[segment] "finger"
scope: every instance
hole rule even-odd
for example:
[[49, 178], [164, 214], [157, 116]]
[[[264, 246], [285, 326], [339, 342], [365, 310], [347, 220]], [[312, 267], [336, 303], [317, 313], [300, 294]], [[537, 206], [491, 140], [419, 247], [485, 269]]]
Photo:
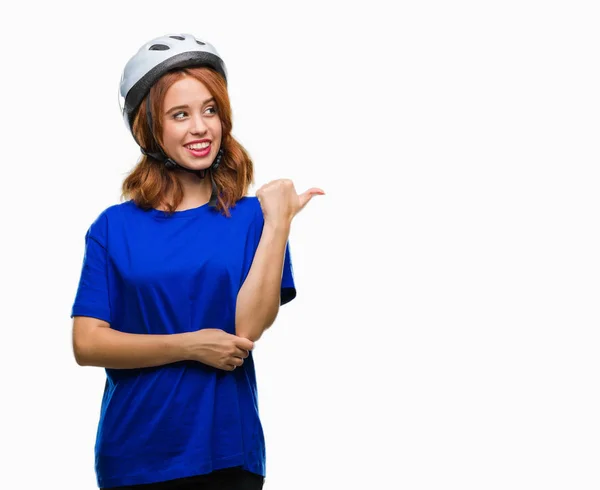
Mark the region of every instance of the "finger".
[[254, 342], [253, 342], [248, 339], [241, 337], [237, 337], [236, 335], [235, 340], [235, 344], [238, 348], [249, 351], [253, 350], [254, 346]]
[[236, 352], [234, 353], [234, 357], [237, 357], [243, 359], [247, 358], [249, 355], [249, 351], [248, 351], [244, 349], [236, 348]]
[[244, 362], [244, 360], [240, 358], [236, 357], [232, 357], [228, 362], [229, 365], [236, 367], [242, 366]]
[[324, 195], [325, 193], [322, 189], [318, 188], [312, 188], [299, 195], [300, 206], [300, 210], [302, 210], [311, 199], [316, 195]]
[[241, 359], [246, 359], [247, 356], [248, 358], [248, 351], [244, 349], [239, 349], [241, 348], [237, 347], [236, 346], [235, 351], [233, 354], [230, 355], [233, 357], [237, 357]]

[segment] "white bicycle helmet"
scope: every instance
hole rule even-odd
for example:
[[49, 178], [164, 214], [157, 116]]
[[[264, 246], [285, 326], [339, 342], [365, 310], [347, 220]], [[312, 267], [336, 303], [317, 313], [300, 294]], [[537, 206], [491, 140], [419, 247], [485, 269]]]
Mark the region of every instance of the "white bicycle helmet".
[[227, 84], [227, 74], [225, 64], [212, 44], [196, 38], [190, 34], [177, 34], [175, 35], [166, 35], [152, 40], [143, 45], [135, 55], [127, 62], [121, 77], [119, 93], [121, 111], [128, 129], [132, 131], [132, 122], [139, 105], [150, 89], [165, 73], [176, 69], [197, 66], [206, 66], [221, 74]]

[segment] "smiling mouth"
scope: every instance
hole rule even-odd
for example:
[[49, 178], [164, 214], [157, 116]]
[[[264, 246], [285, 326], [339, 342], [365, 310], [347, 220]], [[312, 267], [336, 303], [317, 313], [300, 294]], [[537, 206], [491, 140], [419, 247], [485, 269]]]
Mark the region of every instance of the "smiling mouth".
[[202, 157], [206, 156], [210, 153], [211, 147], [210, 143], [208, 146], [200, 145], [193, 145], [185, 146], [189, 153], [196, 157]]
[[211, 142], [209, 141], [203, 141], [205, 142], [195, 143], [185, 145], [186, 148], [192, 150], [200, 151], [205, 149], [211, 146]]

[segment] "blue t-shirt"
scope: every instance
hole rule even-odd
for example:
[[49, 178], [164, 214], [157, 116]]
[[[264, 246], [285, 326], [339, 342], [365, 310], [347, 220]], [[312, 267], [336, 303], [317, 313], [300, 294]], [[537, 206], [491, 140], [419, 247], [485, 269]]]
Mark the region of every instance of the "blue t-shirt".
[[[264, 220], [257, 197], [242, 197], [231, 210], [229, 219], [208, 205], [177, 212], [172, 216], [155, 209], [144, 211], [130, 200], [104, 210], [87, 231], [85, 253], [81, 276], [71, 315], [94, 317], [110, 323], [111, 328], [124, 332], [142, 334], [175, 334], [207, 328], [218, 328], [235, 335], [235, 312], [237, 295], [249, 271], [261, 236]], [[237, 466], [265, 476], [265, 442], [259, 415], [254, 363], [251, 353], [242, 366], [230, 372], [192, 361], [179, 362], [152, 368], [128, 369], [106, 369], [106, 380], [95, 447], [97, 480], [100, 488], [150, 483], [209, 473], [218, 469]], [[281, 304], [291, 301], [296, 294], [288, 243], [286, 248], [281, 289]]]

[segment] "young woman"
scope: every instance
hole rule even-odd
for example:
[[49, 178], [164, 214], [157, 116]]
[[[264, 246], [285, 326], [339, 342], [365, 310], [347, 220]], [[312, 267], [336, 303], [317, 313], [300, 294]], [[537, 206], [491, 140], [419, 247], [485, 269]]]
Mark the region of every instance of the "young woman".
[[245, 196], [253, 179], [253, 163], [245, 150], [231, 135], [232, 124], [225, 64], [212, 45], [187, 34], [160, 37], [145, 44], [127, 63], [121, 81], [122, 110], [125, 122], [144, 155], [123, 184], [124, 202], [105, 209], [87, 231], [84, 263], [72, 311], [74, 355], [79, 365], [105, 367], [107, 375], [95, 447], [97, 480], [100, 488], [171, 489], [261, 489], [265, 473], [265, 443], [258, 410], [256, 381], [252, 353], [253, 345], [277, 317], [279, 307], [296, 297], [288, 240], [292, 219], [321, 189], [313, 188], [298, 196], [291, 180], [276, 180], [260, 188], [256, 197]]

